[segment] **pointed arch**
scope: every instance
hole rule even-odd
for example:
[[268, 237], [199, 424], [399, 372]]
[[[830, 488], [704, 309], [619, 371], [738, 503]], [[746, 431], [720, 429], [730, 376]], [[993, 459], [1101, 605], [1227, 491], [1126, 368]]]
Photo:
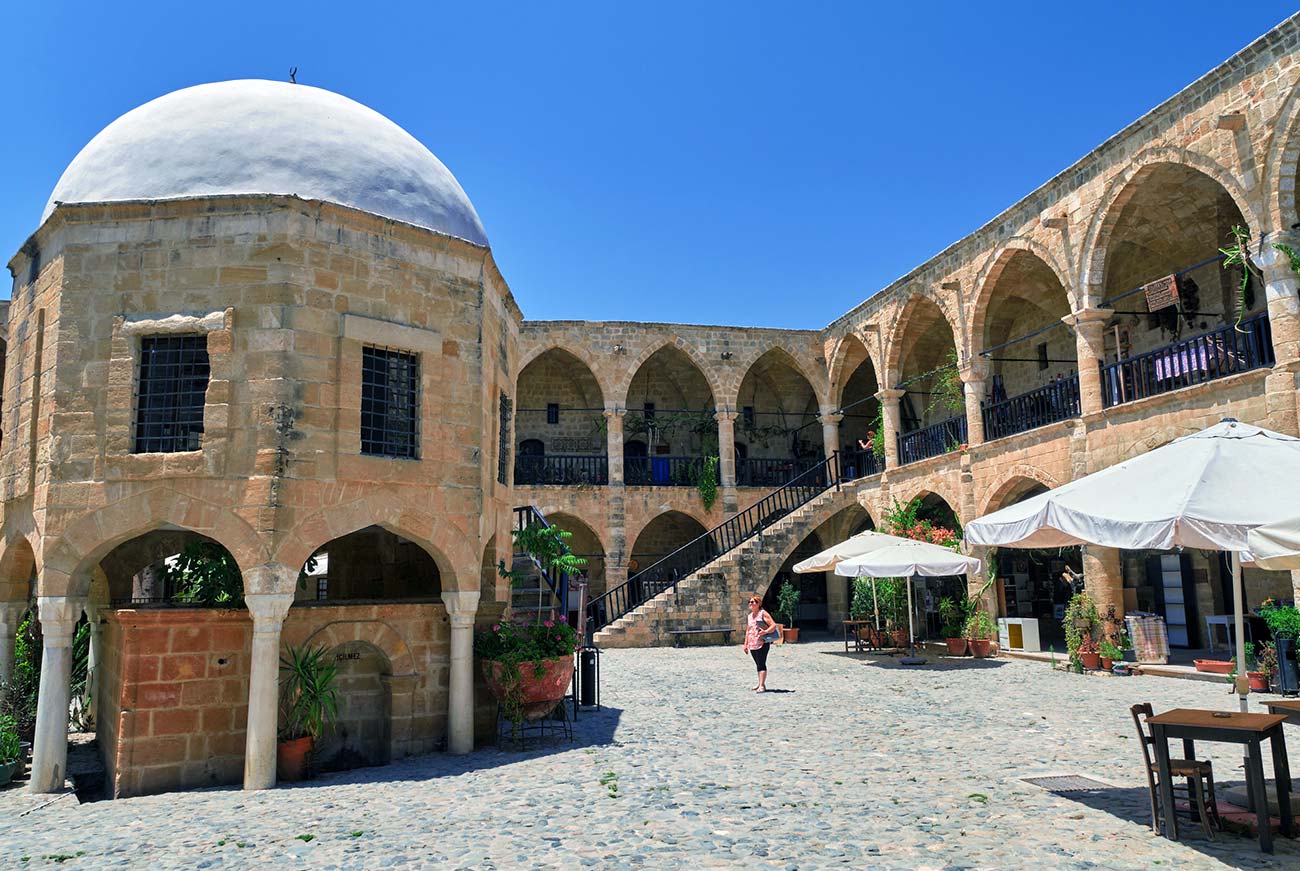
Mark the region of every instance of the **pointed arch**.
[[738, 408], [740, 392], [746, 380], [754, 371], [755, 367], [770, 357], [778, 359], [801, 377], [808, 385], [819, 409], [828, 407], [834, 400], [829, 393], [825, 373], [820, 371], [813, 373], [803, 359], [783, 345], [772, 343], [758, 347], [744, 357], [723, 380], [725, 394], [719, 397], [719, 404], [732, 409]]
[[936, 322], [943, 324], [955, 349], [965, 348], [960, 321], [949, 312], [942, 299], [927, 291], [913, 291], [899, 310], [886, 348], [884, 373], [885, 385], [891, 388], [905, 376], [899, 369], [903, 358], [905, 341], [913, 329], [927, 330], [936, 324], [933, 313], [940, 315]]
[[602, 405], [613, 398], [613, 393], [603, 377], [604, 373], [587, 349], [571, 346], [557, 342], [542, 343], [531, 350], [521, 359], [516, 380], [516, 402], [519, 395], [519, 385], [523, 383], [524, 374], [532, 365], [548, 355], [558, 356], [561, 363], [578, 363], [591, 378], [599, 393], [598, 404]]
[[1274, 119], [1264, 162], [1264, 179], [1267, 202], [1264, 216], [1268, 223], [1260, 229], [1264, 232], [1284, 231], [1300, 221], [1300, 213], [1297, 209], [1296, 189], [1297, 171], [1300, 166], [1300, 82], [1293, 84], [1281, 109]]
[[841, 408], [844, 404], [844, 389], [854, 374], [861, 366], [869, 363], [874, 373], [880, 373], [879, 362], [870, 349], [869, 344], [855, 332], [848, 332], [836, 344], [830, 358], [828, 374], [829, 403], [836, 408]]
[[1076, 296], [1066, 270], [1061, 267], [1053, 252], [1040, 243], [1026, 237], [1014, 237], [1002, 245], [989, 256], [976, 279], [970, 314], [970, 328], [968, 332], [968, 346], [965, 351], [968, 358], [973, 359], [988, 343], [985, 338], [986, 320], [1001, 281], [1014, 261], [1023, 258], [1032, 258], [1054, 276], [1057, 285], [1065, 295], [1068, 308], [1066, 314], [1075, 309]]
[[715, 371], [704, 360], [699, 351], [679, 337], [650, 344], [626, 369], [626, 382], [617, 386], [614, 393], [619, 407], [626, 408], [632, 384], [647, 362], [657, 354], [664, 351], [682, 355], [699, 373], [708, 387], [713, 402], [717, 403], [724, 394]]
[[999, 510], [1022, 500], [1030, 492], [1039, 488], [1046, 490], [1053, 489], [1060, 485], [1059, 481], [1047, 472], [1036, 467], [1022, 464], [1014, 466], [993, 486], [989, 490], [984, 500], [980, 516]]

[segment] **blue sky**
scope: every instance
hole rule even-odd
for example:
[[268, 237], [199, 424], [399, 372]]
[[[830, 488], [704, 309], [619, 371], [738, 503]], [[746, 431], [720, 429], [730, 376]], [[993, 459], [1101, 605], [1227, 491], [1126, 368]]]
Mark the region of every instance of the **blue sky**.
[[58, 175], [86, 141], [118, 115], [165, 92], [201, 82], [248, 77], [283, 79], [296, 64], [299, 81], [337, 91], [385, 113], [429, 146], [458, 177], [479, 211], [502, 270], [528, 318], [622, 319], [819, 328], [1016, 201], [1118, 130], [1209, 70], [1295, 10], [1281, 2], [905, 3], [564, 4], [416, 3], [45, 3], [11, 5], [0, 74], [8, 130], [0, 143], [6, 194], [0, 216], [0, 246], [8, 258], [32, 232]]

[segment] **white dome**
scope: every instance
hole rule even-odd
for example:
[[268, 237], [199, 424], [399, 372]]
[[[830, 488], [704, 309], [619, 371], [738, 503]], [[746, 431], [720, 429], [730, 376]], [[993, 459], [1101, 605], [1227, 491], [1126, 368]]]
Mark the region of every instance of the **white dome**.
[[284, 194], [333, 202], [488, 246], [487, 238], [476, 212], [457, 180], [427, 148], [391, 120], [352, 100], [329, 91], [303, 85], [261, 80], [241, 80], [200, 85], [172, 92], [128, 112], [106, 127], [75, 157], [60, 179], [41, 218], [46, 220], [59, 202], [72, 203], [185, 198], [238, 194]]

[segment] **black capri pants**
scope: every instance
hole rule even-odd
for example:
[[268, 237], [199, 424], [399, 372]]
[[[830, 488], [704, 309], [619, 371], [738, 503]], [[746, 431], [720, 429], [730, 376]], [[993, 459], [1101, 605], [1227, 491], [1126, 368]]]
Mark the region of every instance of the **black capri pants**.
[[770, 643], [765, 643], [759, 648], [750, 650], [750, 652], [755, 662], [758, 672], [763, 672], [767, 670], [767, 659], [770, 648]]

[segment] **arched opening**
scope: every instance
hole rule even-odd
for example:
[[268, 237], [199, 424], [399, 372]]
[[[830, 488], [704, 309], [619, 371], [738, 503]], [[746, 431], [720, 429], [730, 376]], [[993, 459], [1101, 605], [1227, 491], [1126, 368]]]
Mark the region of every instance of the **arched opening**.
[[883, 469], [885, 453], [881, 404], [877, 398], [880, 388], [875, 368], [865, 347], [856, 337], [848, 336], [841, 346], [840, 383], [835, 385], [839, 407], [843, 415], [839, 428], [841, 439], [841, 464], [850, 479], [876, 474]]
[[429, 602], [438, 600], [441, 594], [441, 574], [433, 557], [419, 545], [379, 526], [369, 526], [330, 541], [316, 551], [306, 567], [296, 595], [296, 604], [383, 601]]
[[480, 576], [480, 605], [486, 605], [495, 604], [498, 600], [498, 585], [501, 581], [498, 566], [498, 559], [496, 553], [496, 535], [492, 534], [485, 546], [481, 563]]
[[687, 514], [676, 511], [667, 511], [651, 520], [637, 536], [632, 548], [628, 571], [629, 577], [640, 577], [642, 581], [659, 582], [673, 580], [655, 569], [655, 564], [687, 544], [705, 534], [707, 530], [699, 521]]
[[599, 384], [588, 367], [573, 354], [560, 348], [551, 348], [527, 364], [518, 376], [515, 434], [518, 445], [514, 481], [517, 486], [608, 483], [607, 444], [603, 419], [604, 399]]
[[[1061, 623], [1065, 609], [1073, 592], [1071, 581], [1067, 579], [1066, 572], [1082, 577], [1082, 555], [1078, 545], [1051, 549], [990, 549], [986, 557], [987, 576], [993, 579], [998, 613], [1008, 618], [1036, 620], [1040, 647], [1052, 646], [1063, 650], [1065, 638]], [[987, 510], [991, 512], [1023, 501], [1048, 491], [1048, 487], [1033, 478], [1019, 477], [1004, 484], [990, 502]]]
[[738, 413], [735, 428], [736, 452], [736, 481], [738, 486], [754, 486], [768, 489], [779, 487], [804, 470], [821, 462], [824, 457], [822, 429], [817, 419], [820, 411], [815, 391], [787, 353], [779, 349], [770, 349], [754, 362], [741, 381], [737, 402]]
[[[1183, 165], [1167, 163], [1150, 166], [1132, 180], [1116, 202], [1114, 217], [1104, 235], [1104, 305], [1116, 311], [1105, 331], [1105, 364], [1103, 368], [1103, 403], [1111, 406], [1273, 363], [1264, 288], [1251, 275], [1243, 294], [1240, 267], [1222, 268], [1220, 249], [1234, 244], [1233, 228], [1247, 226], [1241, 210], [1227, 190], [1207, 174]], [[1172, 276], [1174, 281], [1143, 289]], [[1241, 314], [1241, 330], [1233, 326]], [[1248, 228], [1257, 237], [1260, 228]]]
[[1076, 340], [1063, 320], [1071, 313], [1067, 292], [1050, 266], [1032, 252], [1015, 249], [1003, 253], [990, 276], [983, 295], [984, 311], [975, 313], [975, 331], [990, 371], [982, 400], [986, 440], [991, 440], [1077, 416], [1080, 412]]
[[[913, 579], [912, 588], [913, 627], [918, 638], [937, 637], [941, 626], [939, 607], [942, 599], [952, 597], [962, 599], [966, 598], [968, 581], [965, 575], [936, 577], [917, 577]], [[948, 530], [952, 535], [945, 534], [941, 537], [949, 541], [961, 538], [961, 525], [957, 513], [945, 498], [931, 491], [922, 491], [907, 502], [907, 508], [915, 508], [915, 521], [929, 522], [932, 532], [939, 529]], [[891, 509], [882, 524], [882, 532], [909, 537], [922, 537], [907, 530], [912, 520]], [[897, 612], [890, 620], [890, 628], [899, 632], [902, 639], [906, 631], [905, 586], [898, 586]], [[939, 540], [937, 536], [928, 540]]]
[[380, 649], [365, 641], [346, 641], [327, 650], [326, 659], [334, 664], [336, 671], [335, 687], [337, 695], [338, 711], [334, 727], [316, 746], [313, 752], [315, 758], [324, 770], [342, 770], [387, 764], [391, 759], [392, 731], [391, 666], [387, 657]]
[[[778, 620], [783, 622], [787, 628], [794, 628], [824, 631], [829, 628], [829, 615], [827, 573], [798, 574], [792, 571], [795, 564], [816, 554], [828, 546], [815, 530], [807, 536], [795, 549], [772, 578], [763, 596], [763, 607]], [[777, 614], [779, 591], [787, 581], [800, 593], [793, 624], [789, 624], [788, 617]]]
[[718, 432], [715, 417], [715, 399], [707, 379], [693, 360], [679, 348], [669, 345], [656, 350], [637, 370], [629, 386], [624, 424], [625, 439], [628, 444], [638, 442], [645, 445], [646, 455], [641, 458], [624, 450], [624, 482], [629, 485], [696, 486], [706, 456], [718, 456]]
[[895, 342], [896, 368], [899, 378], [897, 386], [905, 392], [900, 399], [899, 418], [900, 433], [898, 441], [900, 463], [907, 463], [955, 450], [966, 441], [963, 388], [958, 369], [959, 361], [952, 327], [937, 304], [928, 298], [917, 296], [910, 302]]
[[577, 517], [563, 512], [556, 512], [547, 515], [548, 522], [552, 525], [571, 533], [567, 546], [571, 552], [587, 561], [580, 575], [588, 586], [587, 601], [602, 595], [607, 591], [605, 567], [605, 551], [598, 536], [589, 525]]

